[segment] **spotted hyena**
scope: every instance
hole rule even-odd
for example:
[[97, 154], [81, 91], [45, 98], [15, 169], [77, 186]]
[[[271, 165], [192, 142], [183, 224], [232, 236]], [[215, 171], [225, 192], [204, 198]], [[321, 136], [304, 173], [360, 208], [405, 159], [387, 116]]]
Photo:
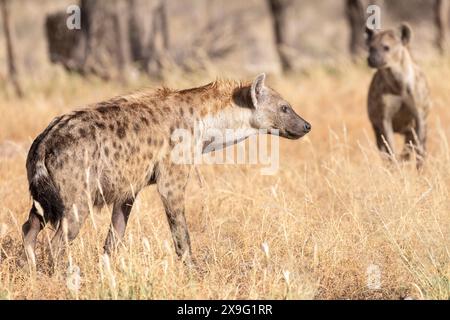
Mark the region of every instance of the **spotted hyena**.
[[366, 31], [369, 50], [368, 63], [370, 67], [377, 69], [370, 86], [368, 97], [368, 114], [374, 130], [378, 147], [384, 153], [394, 153], [393, 133], [399, 133], [405, 136], [405, 145], [402, 155], [402, 159], [408, 159], [413, 148], [417, 155], [417, 166], [421, 164], [425, 155], [426, 139], [426, 119], [431, 103], [426, 77], [413, 60], [409, 48], [412, 32], [411, 28], [407, 24], [403, 24], [397, 29], [392, 29], [378, 32], [368, 29]]
[[184, 194], [191, 166], [187, 164], [175, 164], [169, 155], [174, 146], [171, 136], [174, 131], [180, 128], [192, 131], [195, 125], [204, 131], [210, 127], [221, 130], [247, 128], [247, 135], [256, 134], [258, 129], [267, 129], [270, 134], [276, 132], [281, 136], [291, 139], [298, 139], [310, 131], [310, 124], [297, 115], [288, 102], [276, 92], [265, 85], [265, 75], [261, 74], [252, 83], [244, 84], [228, 81], [218, 81], [196, 88], [178, 91], [167, 89], [151, 90], [114, 98], [55, 118], [43, 132], [33, 141], [26, 163], [30, 192], [34, 202], [27, 220], [22, 227], [25, 252], [25, 256], [34, 262], [34, 252], [37, 235], [47, 222], [57, 228], [50, 247], [53, 257], [56, 258], [65, 244], [75, 239], [90, 210], [112, 204], [112, 220], [104, 248], [106, 253], [112, 252], [122, 238], [135, 198], [144, 187], [155, 184], [164, 206], [176, 252], [187, 264], [191, 263], [190, 241], [184, 213]]

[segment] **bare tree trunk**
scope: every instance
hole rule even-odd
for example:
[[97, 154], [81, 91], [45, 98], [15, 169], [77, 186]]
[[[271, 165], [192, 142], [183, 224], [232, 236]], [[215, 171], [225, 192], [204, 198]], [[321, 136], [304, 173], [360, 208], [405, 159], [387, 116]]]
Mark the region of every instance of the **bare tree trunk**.
[[46, 32], [47, 42], [50, 59], [51, 63], [60, 63], [67, 71], [74, 72], [84, 73], [83, 65], [86, 53], [86, 38], [84, 30], [68, 30], [66, 23], [67, 15], [65, 11], [50, 14], [46, 17], [45, 28]]
[[161, 32], [164, 50], [169, 50], [169, 33], [167, 15], [167, 11], [166, 2], [162, 1], [159, 8], [159, 13], [161, 21]]
[[126, 12], [125, 3], [120, 1], [115, 0], [115, 9], [113, 13], [113, 19], [114, 31], [117, 43], [116, 52], [117, 60], [117, 64], [119, 73], [118, 77], [122, 82], [126, 80], [126, 76], [127, 62], [129, 61], [128, 48], [129, 39], [126, 39], [127, 35], [126, 26], [126, 21], [122, 12]]
[[94, 0], [81, 0], [82, 20], [82, 28], [85, 32], [87, 41], [87, 47], [85, 59], [83, 66], [84, 72], [96, 74], [104, 79], [120, 78], [121, 67], [121, 63], [124, 64], [124, 49], [123, 37], [120, 39], [120, 15], [117, 11], [118, 5], [110, 1]]
[[5, 38], [7, 54], [8, 71], [10, 80], [14, 88], [16, 93], [18, 97], [23, 97], [23, 92], [19, 82], [18, 77], [16, 63], [15, 58], [14, 43], [12, 35], [10, 16], [9, 7], [9, 0], [0, 0], [2, 20], [3, 20], [3, 27]]
[[446, 50], [448, 39], [449, 17], [449, 0], [435, 0], [434, 8], [435, 18], [435, 23], [437, 28], [436, 45], [439, 50], [441, 54], [444, 54]]
[[164, 67], [164, 59], [167, 59], [167, 54], [169, 50], [169, 35], [166, 4], [164, 0], [161, 0], [152, 13], [152, 19], [153, 21], [148, 45], [145, 51], [145, 68], [150, 75], [159, 77]]
[[140, 24], [140, 16], [142, 13], [142, 9], [137, 2], [137, 0], [130, 0], [129, 3], [129, 22], [128, 20], [129, 30], [130, 48], [132, 60], [136, 62], [141, 66], [143, 63], [144, 58], [145, 42], [145, 37], [146, 25]]
[[126, 74], [131, 62], [135, 62], [138, 68], [144, 70], [150, 74], [159, 76], [162, 69], [162, 62], [169, 48], [169, 38], [166, 5], [165, 0], [80, 0], [81, 18], [81, 30], [68, 30], [65, 26], [67, 14], [63, 11], [47, 16], [46, 27], [51, 61], [62, 64], [67, 70], [87, 74], [94, 74], [104, 79], [118, 79], [122, 81], [126, 80]]
[[285, 46], [286, 48], [286, 32], [287, 27], [286, 14], [288, 9], [292, 2], [291, 0], [267, 0], [272, 17], [274, 34], [275, 36], [276, 48], [278, 53], [282, 68], [283, 72], [286, 72], [292, 70], [292, 66], [291, 62], [286, 53]]
[[363, 5], [361, 0], [346, 0], [346, 13], [347, 19], [350, 29], [350, 36], [349, 49], [351, 54], [354, 59], [363, 51], [364, 47], [364, 37], [365, 17], [365, 13]]

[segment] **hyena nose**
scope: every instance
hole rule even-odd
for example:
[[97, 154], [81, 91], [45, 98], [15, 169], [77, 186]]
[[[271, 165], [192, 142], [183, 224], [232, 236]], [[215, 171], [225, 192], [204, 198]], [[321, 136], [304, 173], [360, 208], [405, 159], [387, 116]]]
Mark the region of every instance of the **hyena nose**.
[[304, 128], [304, 132], [309, 132], [311, 129], [311, 124], [310, 124], [307, 122], [305, 122], [304, 126], [303, 130]]

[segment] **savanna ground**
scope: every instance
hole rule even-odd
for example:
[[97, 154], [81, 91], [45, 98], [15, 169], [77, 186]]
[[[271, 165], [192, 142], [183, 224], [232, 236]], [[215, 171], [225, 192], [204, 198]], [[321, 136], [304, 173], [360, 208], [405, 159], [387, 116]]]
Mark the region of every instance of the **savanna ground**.
[[[138, 87], [157, 84], [142, 80], [125, 85], [67, 75], [58, 68], [48, 73], [46, 79], [26, 83], [27, 97], [21, 100], [13, 98], [8, 90], [0, 91], [0, 298], [13, 299], [111, 299], [271, 299], [402, 299], [408, 297], [419, 299], [450, 299], [450, 152], [449, 148], [450, 126], [450, 84], [446, 78], [450, 71], [450, 60], [435, 59], [422, 62], [428, 75], [434, 99], [434, 107], [429, 118], [429, 154], [424, 170], [418, 174], [413, 163], [395, 163], [390, 165], [381, 159], [376, 149], [371, 128], [366, 115], [366, 94], [372, 72], [364, 66], [317, 67], [301, 74], [284, 77], [269, 76], [268, 83], [284, 95], [300, 115], [312, 123], [312, 132], [299, 141], [281, 140], [280, 169], [274, 176], [261, 176], [259, 166], [228, 165], [200, 166], [203, 186], [194, 175], [189, 182], [186, 198], [188, 223], [199, 272], [188, 272], [176, 257], [162, 205], [153, 186], [140, 194], [132, 212], [122, 249], [109, 263], [102, 258], [103, 246], [111, 214], [107, 209], [87, 220], [80, 234], [68, 250], [68, 263], [80, 269], [81, 285], [78, 291], [69, 290], [67, 284], [73, 280], [66, 264], [59, 266], [52, 275], [44, 267], [49, 260], [42, 250], [53, 231], [48, 228], [40, 234], [37, 252], [39, 266], [36, 273], [15, 267], [21, 247], [20, 227], [27, 217], [31, 204], [25, 170], [25, 160], [30, 143], [46, 126], [53, 117], [81, 105], [131, 91]], [[187, 79], [174, 74], [165, 83], [170, 87], [185, 88], [214, 80], [213, 76], [191, 76]], [[380, 286], [369, 286], [371, 269], [381, 271]]]

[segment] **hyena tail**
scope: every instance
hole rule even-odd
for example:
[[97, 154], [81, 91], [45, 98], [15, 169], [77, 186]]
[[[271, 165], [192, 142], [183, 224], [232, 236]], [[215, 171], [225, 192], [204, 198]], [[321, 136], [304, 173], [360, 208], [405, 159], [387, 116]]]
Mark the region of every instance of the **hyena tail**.
[[26, 163], [27, 173], [30, 193], [34, 201], [38, 202], [41, 207], [42, 207], [44, 223], [50, 222], [52, 226], [56, 226], [62, 217], [64, 210], [64, 204], [57, 187], [54, 182], [47, 169], [45, 162], [45, 156], [46, 152], [44, 139], [47, 134], [56, 123], [58, 121], [54, 121], [50, 125], [44, 132], [35, 139], [29, 151]]

